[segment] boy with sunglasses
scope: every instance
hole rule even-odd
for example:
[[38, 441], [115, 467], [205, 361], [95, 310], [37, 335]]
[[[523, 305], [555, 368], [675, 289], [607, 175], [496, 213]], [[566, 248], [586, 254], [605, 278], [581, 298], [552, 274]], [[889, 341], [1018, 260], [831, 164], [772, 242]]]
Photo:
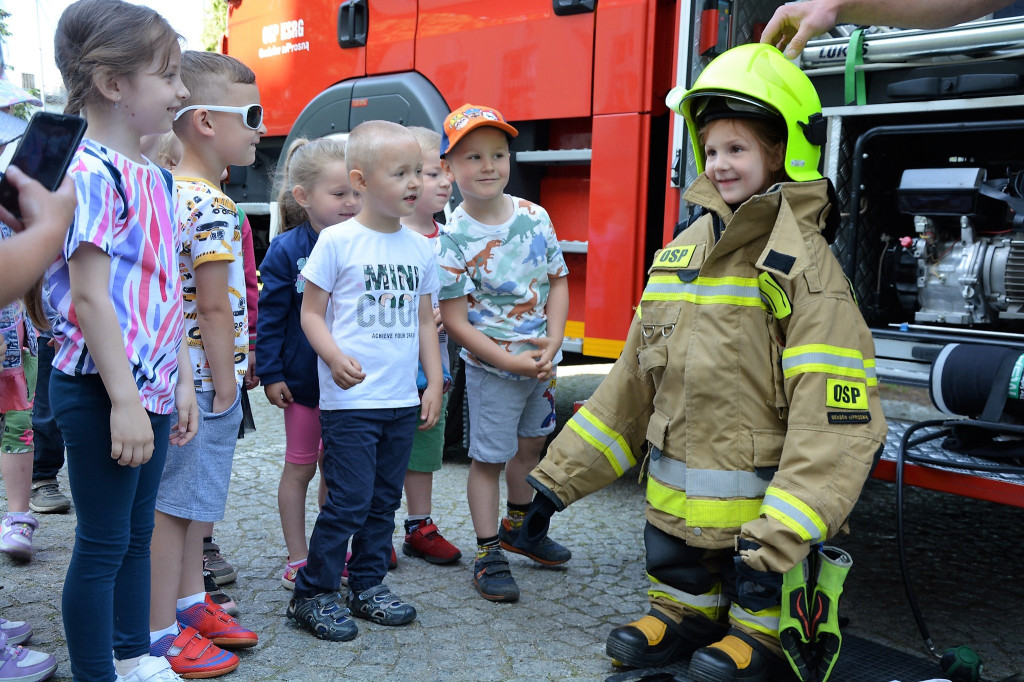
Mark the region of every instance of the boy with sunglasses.
[[181, 244], [179, 258], [186, 336], [192, 369], [180, 368], [180, 380], [193, 380], [200, 409], [200, 423], [194, 441], [182, 447], [170, 446], [157, 496], [153, 541], [150, 621], [152, 656], [167, 656], [175, 673], [189, 677], [210, 677], [228, 673], [238, 665], [238, 656], [218, 649], [254, 647], [257, 635], [241, 626], [207, 595], [202, 571], [204, 523], [223, 519], [236, 439], [242, 417], [241, 386], [247, 370], [248, 333], [242, 241], [236, 205], [218, 188], [220, 179], [227, 165], [246, 166], [254, 162], [256, 145], [265, 131], [254, 74], [248, 67], [230, 56], [189, 50], [182, 55], [181, 76], [190, 94], [174, 120], [173, 129], [183, 146], [182, 158], [174, 170]]

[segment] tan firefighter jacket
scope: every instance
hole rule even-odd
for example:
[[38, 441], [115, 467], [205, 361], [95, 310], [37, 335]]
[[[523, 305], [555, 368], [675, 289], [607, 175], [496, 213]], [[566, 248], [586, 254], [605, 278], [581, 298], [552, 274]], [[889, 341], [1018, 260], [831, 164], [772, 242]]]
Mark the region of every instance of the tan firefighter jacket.
[[829, 206], [825, 181], [780, 184], [747, 200], [733, 213], [707, 177], [702, 174], [683, 197], [709, 210], [656, 255], [623, 351], [605, 380], [554, 441], [528, 480], [561, 508], [613, 482], [641, 459], [647, 443], [647, 519], [652, 525], [697, 547], [732, 548], [737, 534], [761, 544], [760, 551], [744, 552], [746, 563], [757, 570], [786, 571], [807, 555], [810, 544], [832, 537], [844, 526], [887, 431], [878, 395], [872, 338], [855, 302], [848, 282], [821, 233]]

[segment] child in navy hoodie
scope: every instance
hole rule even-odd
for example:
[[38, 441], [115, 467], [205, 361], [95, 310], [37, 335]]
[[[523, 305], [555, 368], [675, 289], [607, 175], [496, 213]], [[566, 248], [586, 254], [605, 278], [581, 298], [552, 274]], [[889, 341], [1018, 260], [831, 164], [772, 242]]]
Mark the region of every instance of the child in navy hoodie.
[[305, 498], [322, 453], [320, 434], [317, 357], [301, 329], [300, 316], [305, 279], [300, 273], [322, 230], [355, 216], [362, 208], [362, 198], [350, 186], [343, 142], [322, 138], [311, 141], [300, 138], [290, 146], [281, 175], [278, 197], [281, 232], [271, 243], [260, 268], [264, 286], [260, 295], [257, 337], [257, 370], [269, 402], [284, 409], [286, 440], [285, 463], [278, 489], [279, 510], [288, 556], [282, 579], [282, 586], [293, 590], [298, 569], [305, 565], [308, 549], [305, 521]]

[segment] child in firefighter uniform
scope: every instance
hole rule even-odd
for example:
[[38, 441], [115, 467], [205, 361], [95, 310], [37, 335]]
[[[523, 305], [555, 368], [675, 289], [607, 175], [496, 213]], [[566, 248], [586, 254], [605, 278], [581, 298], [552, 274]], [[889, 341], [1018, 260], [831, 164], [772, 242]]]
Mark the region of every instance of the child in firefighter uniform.
[[689, 92], [677, 88], [668, 95], [667, 105], [685, 118], [700, 174], [683, 198], [703, 209], [655, 258], [622, 354], [598, 389], [561, 432], [527, 480], [539, 491], [519, 542], [525, 545], [543, 533], [553, 512], [613, 482], [638, 462], [647, 469], [645, 546], [651, 610], [647, 616], [611, 631], [606, 649], [612, 658], [633, 667], [656, 667], [691, 653], [690, 677], [699, 682], [770, 679], [783, 654], [778, 635], [783, 574], [801, 565], [813, 546], [842, 531], [887, 432], [877, 389], [873, 341], [842, 270], [821, 232], [839, 209], [830, 203], [829, 183], [817, 170], [825, 126], [815, 89], [804, 74], [770, 45], [745, 45], [726, 52], [708, 65]]

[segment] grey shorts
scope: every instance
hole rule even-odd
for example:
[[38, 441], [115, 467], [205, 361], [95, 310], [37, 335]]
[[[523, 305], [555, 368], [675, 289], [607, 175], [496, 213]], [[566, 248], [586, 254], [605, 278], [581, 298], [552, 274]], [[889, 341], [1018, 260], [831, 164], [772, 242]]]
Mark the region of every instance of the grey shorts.
[[[234, 452], [242, 416], [239, 390], [230, 409], [218, 414], [211, 413], [214, 391], [197, 392], [200, 417], [198, 430], [194, 438], [184, 446], [170, 445], [157, 495], [156, 509], [171, 516], [198, 521], [220, 521], [224, 516]], [[178, 418], [176, 410], [171, 417], [172, 428], [177, 425]]]
[[556, 375], [545, 381], [507, 379], [481, 368], [466, 364], [465, 369], [470, 425], [470, 438], [469, 457], [487, 463], [506, 463], [518, 452], [518, 437], [530, 438], [550, 435], [555, 428], [555, 397]]

